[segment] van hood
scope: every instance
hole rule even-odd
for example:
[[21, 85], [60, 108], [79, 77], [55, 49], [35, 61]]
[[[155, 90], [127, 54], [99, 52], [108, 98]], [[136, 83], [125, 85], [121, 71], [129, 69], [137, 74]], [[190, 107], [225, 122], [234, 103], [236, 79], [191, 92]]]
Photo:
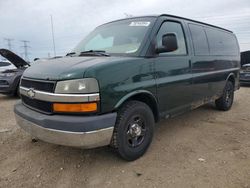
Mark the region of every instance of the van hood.
[[127, 59], [132, 59], [128, 57], [113, 57], [115, 56], [107, 57], [95, 57], [91, 56], [75, 57], [66, 56], [64, 57], [55, 59], [45, 60], [47, 61], [43, 60], [42, 61], [38, 60], [30, 67], [24, 72], [23, 77], [35, 79], [46, 80], [60, 80], [79, 79], [84, 77], [84, 74], [87, 69], [91, 67], [106, 63], [117, 61], [123, 61]]
[[14, 65], [18, 68], [24, 67], [25, 66], [30, 64], [28, 63], [23, 59], [19, 56], [9, 50], [5, 49], [0, 49], [0, 55], [7, 59], [8, 60]]

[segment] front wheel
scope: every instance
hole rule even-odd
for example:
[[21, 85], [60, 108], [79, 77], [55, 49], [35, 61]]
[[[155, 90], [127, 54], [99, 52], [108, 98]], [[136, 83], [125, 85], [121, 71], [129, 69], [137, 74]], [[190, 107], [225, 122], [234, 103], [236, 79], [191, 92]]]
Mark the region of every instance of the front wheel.
[[115, 148], [120, 156], [124, 159], [128, 161], [132, 161], [137, 159], [145, 153], [149, 146], [151, 142], [153, 137], [154, 127], [154, 117], [151, 109], [146, 104], [139, 101], [128, 101], [118, 112], [117, 120], [115, 126], [111, 145]]
[[232, 82], [230, 81], [227, 82], [222, 95], [220, 98], [215, 101], [216, 107], [220, 110], [226, 111], [230, 109], [232, 106], [234, 99], [234, 86]]

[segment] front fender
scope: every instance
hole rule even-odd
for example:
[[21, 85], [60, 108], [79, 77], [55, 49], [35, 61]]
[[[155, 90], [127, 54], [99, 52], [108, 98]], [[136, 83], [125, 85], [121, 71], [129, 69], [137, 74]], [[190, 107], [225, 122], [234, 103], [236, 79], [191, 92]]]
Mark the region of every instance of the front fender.
[[137, 90], [135, 91], [134, 91], [130, 93], [127, 94], [119, 100], [116, 104], [114, 108], [116, 109], [120, 107], [123, 103], [132, 97], [137, 95], [140, 94], [144, 94], [150, 96], [155, 102], [155, 104], [157, 100], [154, 95], [150, 92], [146, 90]]

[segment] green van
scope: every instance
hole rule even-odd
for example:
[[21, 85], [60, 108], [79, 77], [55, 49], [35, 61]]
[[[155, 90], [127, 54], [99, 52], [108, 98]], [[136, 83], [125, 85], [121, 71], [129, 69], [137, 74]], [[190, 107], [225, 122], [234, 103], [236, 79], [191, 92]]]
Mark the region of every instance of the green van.
[[211, 25], [180, 17], [165, 15], [136, 17], [119, 20], [104, 24], [98, 27], [85, 38], [69, 53], [64, 57], [38, 62], [25, 71], [21, 80], [20, 87], [21, 102], [15, 105], [14, 109], [17, 123], [20, 127], [36, 138], [51, 143], [62, 145], [85, 148], [92, 148], [107, 145], [112, 146], [120, 155], [124, 159], [129, 161], [137, 159], [145, 153], [153, 138], [155, 123], [162, 118], [169, 118], [208, 103], [214, 101], [218, 109], [226, 111], [230, 109], [233, 103], [234, 93], [239, 87], [240, 52], [236, 37], [231, 31]]

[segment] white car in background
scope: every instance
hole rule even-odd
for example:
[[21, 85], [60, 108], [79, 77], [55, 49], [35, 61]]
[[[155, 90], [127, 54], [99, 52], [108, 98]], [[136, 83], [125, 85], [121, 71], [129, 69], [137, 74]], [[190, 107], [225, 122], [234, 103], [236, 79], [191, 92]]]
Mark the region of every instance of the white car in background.
[[9, 69], [15, 69], [16, 67], [11, 63], [7, 61], [0, 61], [0, 72], [2, 72]]
[[30, 66], [30, 64], [17, 55], [11, 51], [6, 49], [0, 49], [0, 55], [9, 61], [10, 62], [0, 62], [0, 92], [1, 94], [12, 95], [19, 95], [19, 85], [21, 77], [25, 69]]

